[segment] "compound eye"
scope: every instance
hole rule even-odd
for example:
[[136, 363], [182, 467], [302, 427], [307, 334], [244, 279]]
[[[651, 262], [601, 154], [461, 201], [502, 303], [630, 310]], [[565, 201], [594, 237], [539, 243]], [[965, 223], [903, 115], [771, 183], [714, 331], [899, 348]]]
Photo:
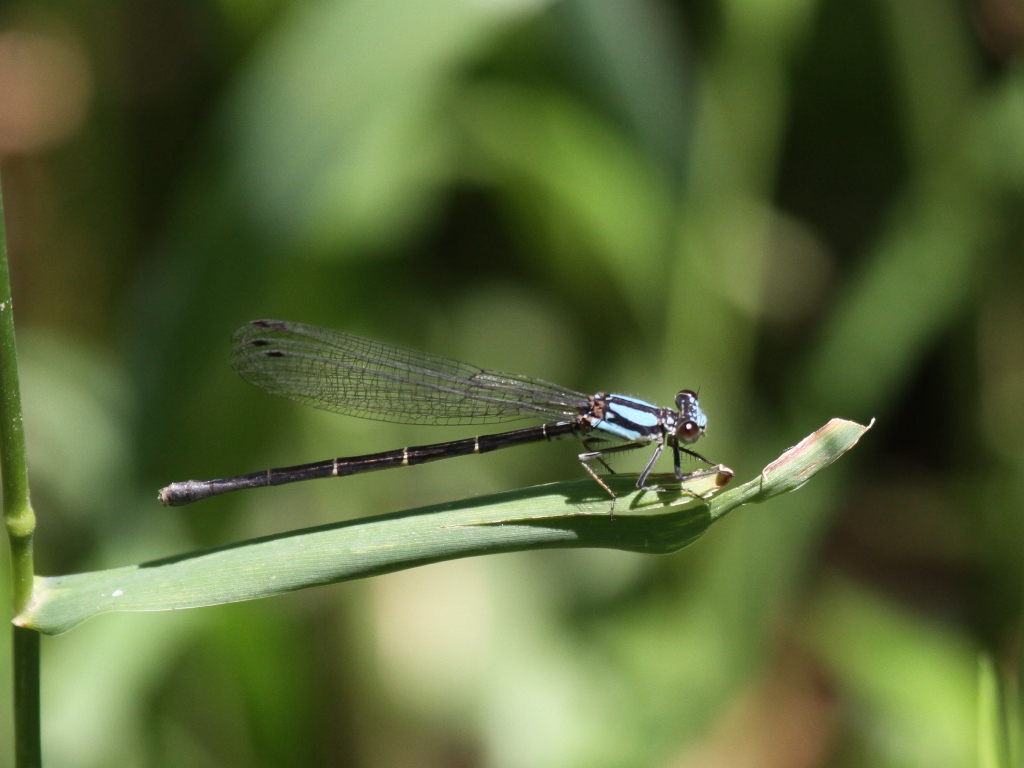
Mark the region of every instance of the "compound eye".
[[678, 411], [683, 411], [687, 404], [697, 403], [697, 395], [691, 390], [686, 389], [679, 392], [676, 397], [676, 405]]
[[695, 422], [687, 420], [678, 426], [676, 432], [676, 436], [681, 440], [687, 443], [694, 442], [700, 435], [701, 429]]

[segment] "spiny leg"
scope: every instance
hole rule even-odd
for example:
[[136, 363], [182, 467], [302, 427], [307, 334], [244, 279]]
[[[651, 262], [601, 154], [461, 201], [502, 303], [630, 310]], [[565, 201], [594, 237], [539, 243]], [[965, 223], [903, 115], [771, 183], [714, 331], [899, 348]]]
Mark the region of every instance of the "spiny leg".
[[[711, 465], [716, 468], [686, 474], [682, 472], [680, 460], [680, 453], [685, 452], [689, 454], [694, 453], [684, 448], [680, 448], [677, 442], [673, 442], [672, 445], [674, 453], [674, 470], [676, 478], [681, 483], [687, 480], [696, 479], [718, 473], [717, 465]], [[684, 493], [687, 493], [696, 498], [703, 499], [703, 497], [686, 489], [682, 489]], [[697, 456], [703, 460], [708, 461], [702, 457]]]
[[[701, 456], [697, 456], [713, 467], [713, 469], [684, 474], [681, 468], [681, 461], [680, 452], [693, 453], [680, 447], [676, 441], [671, 441], [674, 463], [674, 474], [678, 481], [682, 482], [712, 475], [718, 472], [717, 465], [713, 465]], [[665, 491], [664, 487], [646, 486], [645, 482], [656, 461], [664, 448], [664, 444], [660, 444], [638, 480], [637, 487], [642, 490], [657, 491]], [[683, 489], [684, 492], [696, 496], [698, 495]]]
[[680, 451], [688, 455], [697, 459], [710, 466], [718, 466], [710, 461], [700, 454], [692, 450], [683, 447], [679, 447]]
[[646, 466], [639, 476], [636, 486], [639, 490], [654, 491], [662, 491], [664, 488], [652, 486], [648, 487], [646, 483], [647, 478], [665, 447], [664, 442], [659, 442]]
[[[578, 455], [579, 460], [583, 463], [595, 460], [601, 463], [611, 474], [615, 474], [614, 470], [604, 461], [603, 457], [608, 454], [617, 453], [633, 450], [643, 447], [648, 444], [645, 442], [634, 442], [598, 450], [585, 452]], [[583, 444], [588, 447], [586, 443]]]
[[590, 466], [586, 461], [581, 458], [580, 460], [583, 467], [600, 486], [608, 493], [611, 498], [612, 504], [611, 510], [614, 514], [614, 507], [617, 495]]
[[609, 441], [602, 438], [592, 437], [583, 439], [582, 443], [588, 452], [593, 454], [592, 458], [596, 460], [611, 474], [616, 474], [613, 468], [601, 457], [602, 449], [593, 450], [594, 445], [602, 443], [608, 443]]
[[612, 504], [610, 512], [612, 518], [614, 516], [614, 508], [617, 495], [597, 473], [593, 469], [588, 462], [595, 460], [599, 461], [604, 467], [608, 468], [610, 472], [614, 473], [603, 459], [602, 456], [610, 453], [616, 453], [636, 449], [643, 446], [645, 443], [629, 443], [629, 444], [612, 447], [597, 451], [592, 451], [579, 454], [578, 458], [580, 462], [585, 469], [602, 488], [608, 493], [612, 500]]

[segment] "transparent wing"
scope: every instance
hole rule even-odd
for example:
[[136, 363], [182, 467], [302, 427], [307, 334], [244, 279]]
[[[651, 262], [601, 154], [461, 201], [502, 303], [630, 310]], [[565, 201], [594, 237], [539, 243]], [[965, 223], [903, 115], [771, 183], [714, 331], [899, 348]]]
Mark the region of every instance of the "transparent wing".
[[342, 332], [291, 322], [259, 319], [241, 327], [232, 336], [231, 365], [243, 379], [267, 391], [316, 408], [369, 419], [410, 424], [457, 424], [507, 421], [525, 417], [571, 417], [586, 410], [590, 399], [581, 393], [534, 378], [490, 371], [435, 355], [405, 349]]

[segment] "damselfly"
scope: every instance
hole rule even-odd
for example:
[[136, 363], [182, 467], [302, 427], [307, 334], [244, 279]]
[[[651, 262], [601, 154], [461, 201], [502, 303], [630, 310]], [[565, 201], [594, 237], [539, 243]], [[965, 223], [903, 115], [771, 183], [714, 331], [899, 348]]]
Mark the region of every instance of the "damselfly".
[[243, 379], [271, 393], [321, 409], [364, 418], [398, 423], [442, 425], [503, 422], [528, 417], [555, 419], [540, 426], [415, 447], [263, 471], [229, 478], [174, 483], [159, 491], [159, 501], [175, 507], [236, 490], [420, 464], [449, 457], [490, 452], [505, 447], [572, 436], [580, 438], [586, 451], [577, 456], [585, 469], [615, 501], [616, 495], [590, 464], [596, 461], [611, 472], [604, 459], [609, 455], [654, 444], [653, 453], [637, 480], [637, 489], [659, 491], [664, 489], [646, 484], [654, 464], [667, 446], [673, 451], [675, 477], [681, 481], [708, 472], [685, 475], [680, 465], [683, 452], [711, 466], [703, 456], [688, 448], [703, 436], [708, 422], [693, 391], [681, 390], [675, 398], [676, 410], [662, 408], [628, 396], [599, 392], [591, 396], [532, 377], [486, 370], [432, 354], [413, 351], [342, 332], [291, 322], [259, 319], [239, 328], [233, 335], [232, 366]]

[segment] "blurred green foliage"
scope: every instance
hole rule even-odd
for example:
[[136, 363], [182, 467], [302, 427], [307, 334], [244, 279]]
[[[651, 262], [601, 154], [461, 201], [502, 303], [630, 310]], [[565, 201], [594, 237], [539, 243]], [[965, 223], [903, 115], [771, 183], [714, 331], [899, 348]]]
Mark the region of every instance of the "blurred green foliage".
[[[331, 326], [589, 390], [616, 390], [667, 404], [680, 387], [698, 388], [711, 425], [701, 450], [746, 477], [830, 416], [879, 421], [855, 454], [798, 492], [726, 519], [695, 546], [664, 559], [604, 551], [530, 553], [459, 561], [260, 602], [171, 614], [103, 616], [44, 644], [44, 747], [49, 766], [784, 766], [990, 766], [1019, 751], [1012, 722], [1019, 667], [1024, 491], [1024, 231], [1020, 214], [1024, 184], [1024, 14], [1017, 0], [561, 0], [340, 0], [220, 2], [21, 0], [0, 14], [0, 139], [41, 572], [55, 574], [120, 565], [268, 533], [579, 475], [571, 446], [541, 446], [388, 473], [239, 494], [173, 512], [157, 506], [155, 489], [173, 480], [219, 476], [469, 434], [362, 422], [280, 403], [234, 378], [226, 364], [228, 333], [243, 321], [268, 315]], [[0, 744], [9, 744], [9, 696], [2, 697]]]

